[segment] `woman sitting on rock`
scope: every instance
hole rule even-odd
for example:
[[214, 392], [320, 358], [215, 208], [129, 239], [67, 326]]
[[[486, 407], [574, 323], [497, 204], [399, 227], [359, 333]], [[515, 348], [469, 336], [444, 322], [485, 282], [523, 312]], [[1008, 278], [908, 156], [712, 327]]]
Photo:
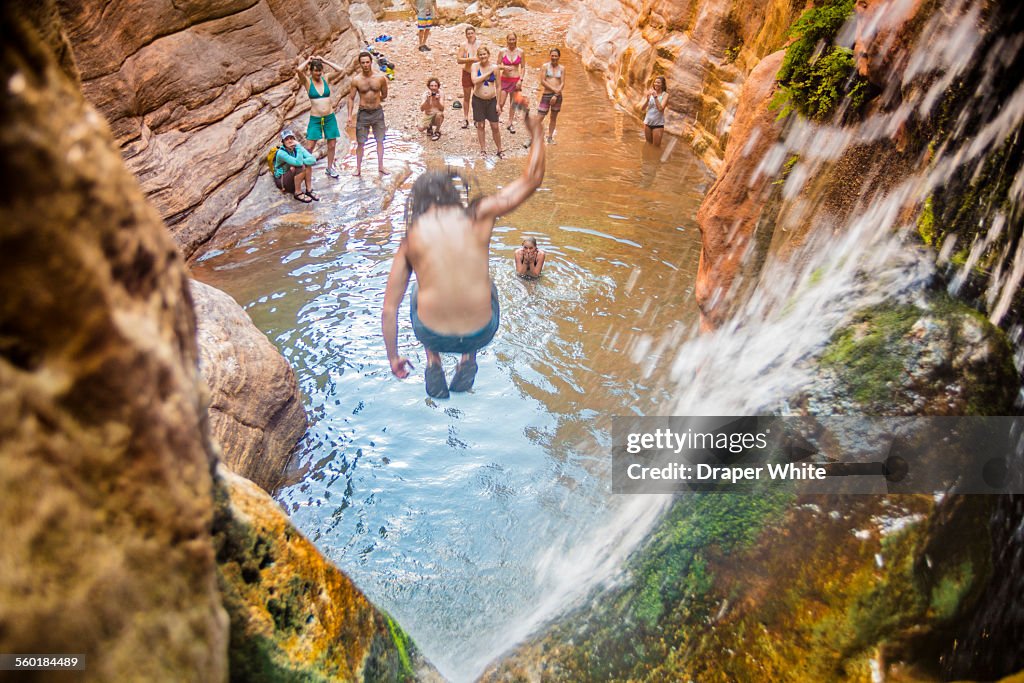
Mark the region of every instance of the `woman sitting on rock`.
[[[315, 157], [302, 146], [298, 144], [295, 134], [289, 129], [285, 129], [281, 135], [283, 146], [278, 148], [274, 158], [274, 177], [275, 185], [283, 191], [291, 193], [295, 199], [304, 203], [319, 201], [320, 197], [312, 191], [312, 167], [315, 163]], [[307, 191], [300, 192], [303, 181]]]

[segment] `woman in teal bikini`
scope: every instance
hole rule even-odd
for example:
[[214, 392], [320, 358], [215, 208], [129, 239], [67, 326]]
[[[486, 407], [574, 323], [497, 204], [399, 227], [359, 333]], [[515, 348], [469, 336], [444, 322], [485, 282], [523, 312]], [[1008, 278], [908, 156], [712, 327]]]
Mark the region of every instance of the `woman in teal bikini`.
[[[318, 140], [327, 139], [327, 176], [338, 179], [339, 175], [334, 166], [336, 144], [341, 135], [332, 103], [330, 86], [324, 77], [324, 64], [341, 73], [340, 67], [319, 56], [312, 55], [297, 67], [297, 75], [309, 98], [310, 104], [310, 119], [306, 133], [309, 152], [313, 151]], [[310, 73], [308, 78], [304, 70], [308, 65]]]

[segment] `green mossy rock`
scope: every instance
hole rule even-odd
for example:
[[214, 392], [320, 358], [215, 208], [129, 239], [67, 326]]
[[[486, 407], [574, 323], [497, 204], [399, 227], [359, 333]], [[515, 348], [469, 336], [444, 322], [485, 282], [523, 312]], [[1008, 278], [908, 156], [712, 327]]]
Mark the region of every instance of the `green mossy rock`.
[[946, 415], [1012, 415], [1018, 377], [1012, 361], [1012, 351], [1005, 334], [974, 309], [941, 293], [931, 293], [925, 305], [903, 304], [885, 304], [858, 312], [850, 324], [835, 334], [822, 356], [820, 379], [806, 397], [805, 405], [811, 414]]
[[[691, 494], [680, 496], [629, 565], [626, 578], [489, 668], [483, 681], [551, 680], [556, 681], [864, 681], [878, 670], [905, 681], [941, 680], [941, 657], [954, 646], [957, 625], [974, 608], [992, 575], [993, 544], [987, 527], [996, 499], [990, 496], [949, 497], [939, 504], [927, 495], [796, 497], [767, 489], [761, 495]], [[837, 332], [820, 358], [818, 380], [801, 399], [808, 412], [895, 415], [1009, 414], [1019, 381], [1005, 335], [977, 312], [941, 293], [929, 293], [922, 305], [891, 303], [858, 312], [849, 325]]]
[[220, 590], [230, 619], [229, 680], [248, 683], [310, 683], [334, 681], [438, 681], [443, 679], [421, 657], [412, 641], [390, 617], [373, 606], [342, 572], [332, 565], [293, 525], [277, 504], [255, 484], [220, 467], [217, 481], [214, 532]]

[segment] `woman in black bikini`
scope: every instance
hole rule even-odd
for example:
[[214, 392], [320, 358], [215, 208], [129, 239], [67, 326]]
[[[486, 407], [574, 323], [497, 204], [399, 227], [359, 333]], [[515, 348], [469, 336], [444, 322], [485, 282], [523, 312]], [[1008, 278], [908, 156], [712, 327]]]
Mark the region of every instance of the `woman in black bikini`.
[[496, 65], [490, 63], [490, 54], [488, 48], [480, 47], [477, 52], [478, 62], [472, 66], [471, 78], [475, 88], [472, 98], [473, 119], [477, 129], [477, 135], [482, 157], [486, 155], [484, 126], [486, 121], [490, 123], [492, 134], [497, 150], [497, 156], [503, 159], [503, 152], [500, 134], [500, 108], [498, 104], [496, 82], [498, 77]]

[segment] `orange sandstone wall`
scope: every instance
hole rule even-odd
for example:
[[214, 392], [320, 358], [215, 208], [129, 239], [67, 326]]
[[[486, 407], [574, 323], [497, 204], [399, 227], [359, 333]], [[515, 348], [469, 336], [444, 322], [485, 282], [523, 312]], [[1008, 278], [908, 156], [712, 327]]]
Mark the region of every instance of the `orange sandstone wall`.
[[[317, 50], [339, 65], [353, 66], [361, 42], [349, 18], [349, 3], [330, 0], [230, 0], [222, 2], [155, 0], [114, 0], [102, 3], [81, 3], [74, 0], [60, 0], [59, 6], [80, 72], [84, 95], [107, 118], [130, 171], [138, 178], [147, 197], [159, 212], [185, 256], [193, 256], [254, 185], [263, 158], [284, 125], [309, 108], [292, 71], [299, 58]], [[348, 74], [336, 84], [335, 90], [346, 91]]]
[[721, 171], [729, 129], [736, 113], [744, 80], [760, 59], [784, 45], [789, 27], [805, 6], [804, 0], [653, 0], [645, 3], [634, 0], [582, 0], [567, 37], [567, 44], [581, 54], [587, 67], [606, 73], [610, 95], [642, 117], [643, 109], [639, 105], [654, 75], [665, 75], [670, 91], [666, 130], [689, 141], [713, 174]]

